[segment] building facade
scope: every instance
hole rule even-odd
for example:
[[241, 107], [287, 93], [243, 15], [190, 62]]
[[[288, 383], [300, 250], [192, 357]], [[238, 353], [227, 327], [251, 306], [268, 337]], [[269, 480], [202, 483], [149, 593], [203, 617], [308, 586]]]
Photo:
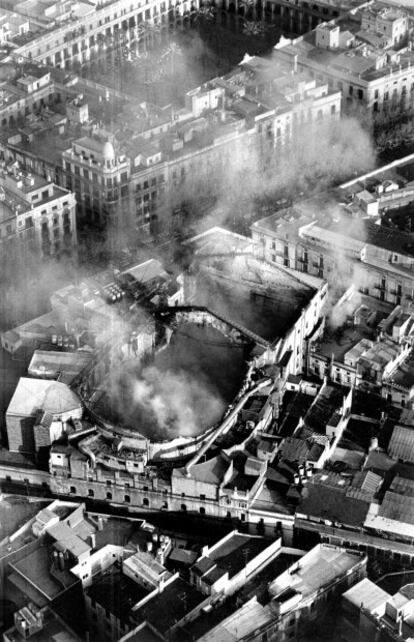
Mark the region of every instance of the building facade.
[[58, 187], [53, 183], [36, 175], [23, 171], [17, 163], [13, 163], [9, 168], [4, 169], [0, 177], [2, 214], [0, 225], [0, 238], [3, 243], [12, 243], [18, 248], [25, 248], [36, 254], [46, 257], [51, 256], [58, 257], [62, 255], [69, 255], [75, 251], [77, 243], [76, 220], [75, 210], [76, 202], [74, 194], [68, 190]]

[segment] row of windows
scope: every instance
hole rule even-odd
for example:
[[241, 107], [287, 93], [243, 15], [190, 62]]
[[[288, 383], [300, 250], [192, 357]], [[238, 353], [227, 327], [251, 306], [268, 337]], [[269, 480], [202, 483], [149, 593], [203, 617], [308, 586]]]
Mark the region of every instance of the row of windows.
[[140, 192], [142, 190], [146, 190], [157, 185], [157, 184], [165, 182], [165, 178], [163, 174], [160, 174], [160, 175], [144, 181], [143, 181], [142, 185], [141, 183], [136, 184], [136, 192]]

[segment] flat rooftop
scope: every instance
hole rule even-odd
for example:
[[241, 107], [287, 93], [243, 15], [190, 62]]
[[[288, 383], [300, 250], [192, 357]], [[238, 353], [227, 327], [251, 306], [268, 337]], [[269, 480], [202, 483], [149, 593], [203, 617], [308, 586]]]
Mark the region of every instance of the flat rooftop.
[[147, 621], [163, 634], [166, 634], [171, 627], [199, 604], [205, 600], [205, 596], [181, 578], [178, 577], [164, 587], [163, 591], [148, 601], [140, 608], [134, 612], [133, 617], [137, 623]]
[[315, 593], [338, 577], [344, 576], [349, 571], [358, 563], [363, 560], [363, 555], [337, 547], [324, 544], [319, 544], [310, 551], [300, 558], [298, 565], [286, 571], [273, 582], [269, 585], [269, 590], [272, 595], [276, 596], [287, 589], [292, 589], [301, 593], [304, 600]]
[[[256, 537], [237, 533], [233, 533], [231, 537], [226, 539], [213, 550], [209, 552], [207, 556], [200, 561], [202, 562], [206, 559], [215, 564], [211, 568], [212, 571], [215, 565], [221, 572], [221, 574], [228, 573], [230, 578], [237, 574], [246, 564], [257, 556], [269, 546], [269, 541], [261, 537]], [[196, 573], [199, 568], [197, 563], [193, 569]], [[208, 582], [209, 570], [204, 578]]]
[[111, 568], [94, 578], [93, 583], [86, 591], [89, 598], [99, 604], [106, 610], [113, 614], [123, 622], [129, 621], [132, 607], [149, 594], [150, 591], [145, 588], [128, 577], [121, 571], [118, 564], [114, 564]]
[[414, 240], [410, 234], [393, 230], [384, 226], [378, 225], [371, 221], [366, 219], [359, 221], [359, 225], [349, 225], [349, 219], [344, 217], [339, 221], [333, 221], [324, 225], [324, 229], [344, 235], [344, 229], [347, 235], [355, 240], [382, 248], [391, 252], [397, 252], [414, 258]]
[[25, 554], [23, 558], [14, 562], [10, 565], [22, 578], [26, 580], [39, 592], [51, 601], [67, 589], [79, 581], [78, 578], [68, 571], [55, 570], [58, 579], [55, 579], [50, 572], [50, 553], [47, 546], [45, 546], [39, 541], [38, 547], [31, 552]]
[[[43, 626], [41, 630], [34, 634], [30, 635], [31, 642], [45, 642], [45, 640], [51, 640], [58, 642], [81, 642], [81, 638], [76, 635], [54, 612], [47, 608], [43, 613]], [[28, 639], [20, 634], [15, 626], [6, 632], [8, 639], [13, 640], [13, 642], [23, 642]]]
[[79, 352], [64, 352], [36, 350], [34, 353], [28, 368], [28, 374], [33, 377], [39, 377], [53, 379], [57, 379], [63, 383], [70, 384], [76, 376], [80, 374], [91, 361], [93, 357], [90, 353], [78, 351]]

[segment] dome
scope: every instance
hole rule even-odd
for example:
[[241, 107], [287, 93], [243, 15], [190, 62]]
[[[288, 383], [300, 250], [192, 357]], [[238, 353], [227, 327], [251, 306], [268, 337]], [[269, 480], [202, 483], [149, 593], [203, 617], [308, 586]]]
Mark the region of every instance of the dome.
[[111, 142], [110, 141], [106, 141], [103, 147], [103, 152], [102, 150], [103, 157], [105, 161], [111, 161], [115, 159], [115, 153], [114, 148]]

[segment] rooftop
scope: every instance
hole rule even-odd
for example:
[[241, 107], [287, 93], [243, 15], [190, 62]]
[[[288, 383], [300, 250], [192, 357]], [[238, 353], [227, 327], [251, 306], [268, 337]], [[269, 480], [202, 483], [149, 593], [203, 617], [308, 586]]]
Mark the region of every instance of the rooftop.
[[78, 558], [85, 554], [89, 553], [91, 551], [91, 547], [80, 537], [64, 522], [60, 522], [46, 529], [49, 535], [56, 540], [55, 548], [63, 552], [68, 551], [76, 558]]
[[161, 633], [165, 635], [172, 626], [190, 612], [198, 605], [205, 600], [205, 596], [178, 576], [163, 587], [162, 592], [152, 598], [136, 611], [134, 611], [134, 619], [138, 622], [143, 622], [147, 621], [152, 625]]
[[120, 278], [125, 277], [123, 276], [132, 277], [136, 281], [140, 283], [145, 284], [159, 278], [165, 279], [168, 276], [161, 263], [155, 259], [149, 259], [143, 263], [128, 269], [121, 273]]
[[[193, 571], [200, 575], [203, 575], [203, 581], [209, 582], [213, 573], [215, 574], [214, 581], [217, 579], [217, 573], [221, 576], [227, 572], [230, 579], [244, 568], [248, 563], [262, 552], [269, 546], [269, 542], [263, 538], [245, 535], [235, 532], [230, 537], [226, 537], [216, 546], [211, 550], [193, 567]], [[208, 567], [205, 571], [206, 564]]]
[[28, 416], [34, 416], [37, 410], [41, 409], [54, 415], [65, 413], [77, 409], [81, 408], [81, 402], [75, 393], [65, 384], [59, 382], [21, 377], [8, 407], [7, 412], [8, 415]]
[[52, 379], [57, 379], [66, 384], [70, 384], [84, 369], [91, 361], [92, 357], [90, 353], [78, 351], [79, 352], [60, 352], [36, 350], [34, 353], [28, 368], [28, 374], [32, 377], [38, 377]]
[[38, 541], [37, 547], [30, 552], [25, 551], [22, 557], [9, 565], [22, 579], [27, 581], [37, 592], [51, 601], [67, 589], [79, 581], [73, 574], [66, 570], [55, 570], [56, 578], [52, 575], [50, 568], [50, 553], [47, 546], [44, 546], [42, 542]]
[[302, 491], [302, 496], [297, 509], [298, 513], [325, 520], [335, 523], [358, 526], [363, 524], [369, 509], [370, 502], [370, 498], [362, 499], [359, 497], [354, 497], [351, 487], [351, 479], [335, 473], [324, 473], [315, 474], [313, 478], [309, 479]]
[[319, 544], [299, 559], [297, 563], [291, 567], [270, 584], [269, 591], [277, 600], [277, 596], [287, 589], [292, 589], [300, 593], [303, 599], [315, 594], [323, 587], [330, 584], [333, 580], [346, 574], [357, 564], [363, 560], [363, 556], [359, 553], [347, 551], [346, 549], [324, 544]]
[[[58, 642], [80, 642], [81, 638], [77, 636], [57, 614], [47, 607], [41, 611], [42, 619], [42, 628], [37, 632], [30, 635], [31, 642], [45, 642], [45, 640], [52, 640]], [[23, 642], [28, 639], [19, 632], [15, 625], [4, 633], [8, 642]], [[22, 617], [27, 618], [29, 622], [33, 622], [33, 615], [29, 606], [23, 608], [20, 612]], [[34, 613], [36, 616], [36, 609]]]
[[345, 234], [353, 239], [394, 252], [406, 255], [414, 258], [414, 240], [410, 234], [394, 230], [377, 224], [370, 220], [360, 220], [358, 225], [349, 225], [349, 219], [344, 217], [337, 221], [333, 221], [324, 225], [324, 229], [343, 235]]
[[394, 428], [388, 447], [388, 452], [390, 456], [397, 460], [414, 463], [414, 427], [410, 427], [397, 425]]
[[[209, 484], [218, 485], [222, 483], [225, 472], [229, 469], [229, 462], [220, 455], [218, 456], [208, 460], [205, 462], [194, 465], [191, 469], [191, 476], [198, 481]], [[174, 469], [173, 476], [177, 477], [186, 475], [185, 469]]]
[[412, 355], [402, 362], [392, 373], [388, 380], [391, 383], [401, 387], [409, 391], [414, 385], [414, 356]]
[[337, 411], [341, 412], [344, 398], [349, 392], [345, 389], [329, 385], [325, 385], [320, 390], [317, 396], [304, 417], [305, 426], [318, 433], [325, 434], [326, 426]]
[[390, 596], [387, 592], [382, 589], [376, 584], [367, 578], [364, 578], [357, 584], [352, 587], [342, 595], [342, 599], [351, 604], [358, 609], [363, 607], [372, 613], [383, 614], [385, 610], [385, 604]]
[[129, 621], [132, 607], [149, 594], [148, 590], [125, 575], [121, 570], [118, 564], [114, 564], [109, 569], [95, 577], [92, 584], [86, 591], [89, 598], [102, 606], [102, 608], [112, 613], [124, 623]]

